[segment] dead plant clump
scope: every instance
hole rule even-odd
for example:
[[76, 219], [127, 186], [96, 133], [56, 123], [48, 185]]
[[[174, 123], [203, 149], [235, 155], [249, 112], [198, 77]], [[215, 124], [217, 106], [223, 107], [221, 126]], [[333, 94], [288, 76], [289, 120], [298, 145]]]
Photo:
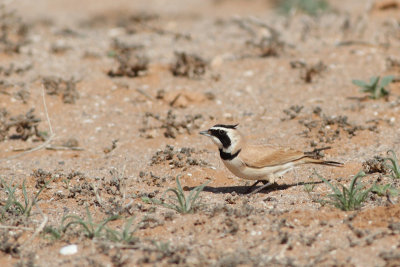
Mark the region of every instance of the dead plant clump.
[[144, 74], [148, 69], [149, 61], [148, 57], [143, 54], [140, 50], [141, 46], [123, 43], [117, 40], [113, 40], [112, 50], [115, 53], [114, 58], [118, 64], [117, 68], [108, 72], [108, 77], [128, 77], [132, 78], [137, 77]]
[[[25, 141], [31, 137], [36, 137], [36, 141], [45, 141], [45, 135], [39, 131], [38, 127], [41, 120], [34, 115], [34, 109], [30, 109], [26, 114], [22, 114], [15, 116], [10, 116], [6, 109], [0, 109], [0, 141], [4, 141], [6, 138], [15, 139], [21, 139]], [[15, 129], [15, 132], [10, 130]]]
[[[176, 138], [176, 136], [184, 133], [191, 134], [193, 130], [196, 130], [200, 128], [199, 122], [204, 118], [201, 114], [189, 115], [185, 115], [183, 119], [179, 120], [172, 110], [168, 110], [166, 117], [162, 117], [159, 115], [151, 112], [147, 112], [144, 116], [143, 121], [144, 127], [140, 128], [139, 131], [142, 137], [149, 138], [153, 138], [158, 135], [159, 130], [161, 129], [164, 131], [163, 133], [166, 138]], [[156, 122], [156, 124], [151, 123], [150, 118], [154, 119]]]
[[174, 76], [179, 76], [191, 78], [198, 78], [202, 76], [206, 73], [206, 68], [208, 64], [206, 61], [199, 56], [192, 54], [188, 54], [184, 52], [175, 52], [176, 61], [175, 62], [171, 67], [171, 72], [172, 72]]
[[[0, 80], [0, 94], [8, 95], [11, 96], [16, 99], [21, 101], [25, 104], [26, 104], [30, 97], [30, 92], [27, 90], [26, 85], [24, 82], [16, 83], [18, 84], [8, 82], [5, 80]], [[0, 73], [1, 71], [1, 66], [0, 68]], [[8, 89], [12, 88], [11, 89], [11, 90]]]
[[13, 63], [8, 64], [10, 65], [4, 66], [0, 66], [0, 75], [6, 76], [7, 77], [15, 74], [20, 75], [22, 75], [31, 70], [32, 70], [33, 66], [33, 64], [31, 63], [22, 64], [18, 65]]
[[342, 135], [341, 133], [346, 133], [348, 138], [350, 138], [356, 135], [358, 131], [367, 130], [377, 132], [377, 124], [373, 123], [372, 125], [368, 126], [357, 125], [348, 121], [348, 117], [340, 115], [338, 116], [329, 116], [323, 113], [321, 107], [315, 107], [312, 114], [318, 118], [314, 120], [312, 116], [308, 117], [310, 118], [300, 119], [298, 122], [302, 125], [307, 128], [306, 130], [301, 133], [304, 137], [308, 138], [312, 138], [311, 145], [313, 146], [317, 146], [317, 143], [313, 140], [318, 140], [318, 142], [327, 144], [332, 143], [337, 139], [340, 139]]
[[376, 173], [387, 174], [389, 173], [389, 169], [385, 163], [385, 158], [384, 158], [380, 156], [375, 156], [371, 159], [369, 159], [364, 162], [363, 163], [362, 165], [364, 172], [369, 174]]
[[74, 104], [76, 103], [77, 99], [79, 99], [79, 94], [76, 88], [76, 84], [79, 82], [73, 78], [68, 79], [64, 79], [59, 77], [50, 76], [48, 77], [44, 77], [42, 80], [43, 85], [45, 88], [47, 94], [52, 95], [61, 95], [61, 96], [63, 103]]
[[294, 61], [290, 62], [291, 67], [294, 69], [300, 69], [300, 77], [304, 82], [308, 83], [312, 83], [315, 77], [320, 74], [327, 69], [327, 67], [321, 60], [317, 63], [313, 64], [307, 64], [306, 62], [298, 60], [299, 61]]
[[201, 153], [205, 151], [197, 151], [193, 148], [187, 147], [183, 147], [179, 149], [175, 149], [175, 147], [171, 145], [166, 145], [164, 150], [160, 149], [156, 151], [156, 152], [152, 157], [150, 162], [150, 166], [161, 164], [168, 161], [168, 165], [172, 168], [184, 168], [181, 170], [185, 171], [187, 168], [187, 166], [206, 166], [210, 165], [206, 161], [197, 159], [192, 156], [193, 154]]
[[261, 38], [257, 43], [252, 40], [247, 41], [246, 44], [256, 49], [257, 49], [257, 55], [261, 57], [277, 57], [283, 53], [284, 52], [285, 44], [284, 42], [280, 40], [279, 35], [272, 35], [269, 37], [265, 37]]
[[19, 53], [22, 46], [26, 45], [28, 42], [29, 25], [23, 22], [21, 17], [17, 15], [15, 11], [7, 9], [5, 4], [0, 4], [0, 51], [8, 54], [15, 53]]

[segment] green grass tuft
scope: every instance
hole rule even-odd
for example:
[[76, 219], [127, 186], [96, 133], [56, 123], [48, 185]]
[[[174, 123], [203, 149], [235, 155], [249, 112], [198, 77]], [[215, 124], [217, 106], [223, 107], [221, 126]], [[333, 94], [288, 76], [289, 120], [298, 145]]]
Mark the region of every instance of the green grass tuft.
[[168, 208], [175, 210], [180, 213], [185, 214], [194, 212], [195, 207], [199, 206], [199, 198], [200, 192], [202, 192], [204, 188], [210, 181], [208, 181], [205, 183], [192, 189], [187, 196], [186, 196], [179, 180], [179, 175], [176, 179], [177, 188], [170, 188], [165, 191], [162, 198], [164, 199], [169, 192], [173, 192], [172, 197], [171, 195], [167, 197], [168, 202], [157, 200], [156, 199], [142, 198], [142, 200], [146, 202], [150, 202], [161, 205]]
[[54, 181], [54, 177], [50, 179], [50, 180], [46, 182], [44, 186], [40, 188], [38, 192], [34, 195], [30, 197], [27, 192], [25, 184], [25, 180], [23, 181], [22, 186], [22, 194], [23, 200], [19, 200], [16, 195], [16, 189], [18, 188], [7, 184], [4, 180], [0, 179], [0, 187], [5, 190], [5, 192], [8, 196], [8, 197], [4, 204], [0, 209], [1, 216], [1, 220], [5, 219], [7, 212], [18, 216], [23, 215], [29, 217], [31, 213], [33, 206], [39, 201], [39, 197], [42, 192], [53, 179]]
[[61, 227], [61, 231], [58, 232], [63, 233], [69, 228], [75, 225], [80, 226], [84, 233], [86, 237], [90, 238], [90, 239], [102, 237], [107, 230], [106, 225], [111, 221], [118, 219], [120, 217], [117, 215], [113, 215], [107, 218], [99, 223], [95, 223], [91, 214], [88, 207], [86, 205], [86, 219], [80, 217], [76, 215], [67, 215], [62, 218]]
[[400, 167], [398, 159], [395, 152], [393, 150], [389, 150], [388, 153], [389, 154], [392, 156], [385, 158], [385, 162], [389, 162], [391, 164], [386, 164], [387, 167], [391, 170], [390, 177], [392, 177], [394, 179], [400, 179]]
[[305, 13], [309, 15], [313, 15], [314, 16], [329, 9], [329, 5], [327, 1], [325, 0], [279, 0], [278, 3], [278, 8], [281, 12], [285, 14], [289, 14], [296, 11], [300, 11]]
[[397, 196], [399, 192], [398, 191], [397, 189], [390, 184], [381, 185], [375, 184], [374, 184], [371, 189], [371, 192], [377, 194], [377, 195], [383, 197], [381, 196], [385, 196], [388, 194], [391, 196]]
[[363, 190], [363, 185], [357, 183], [358, 179], [359, 179], [365, 176], [365, 172], [361, 171], [355, 175], [350, 184], [348, 188], [340, 184], [341, 188], [333, 185], [328, 181], [322, 177], [318, 175], [319, 178], [332, 189], [333, 193], [328, 195], [329, 200], [324, 200], [323, 202], [330, 204], [342, 210], [347, 211], [355, 210], [360, 208], [362, 204], [365, 200], [372, 188], [367, 189]]

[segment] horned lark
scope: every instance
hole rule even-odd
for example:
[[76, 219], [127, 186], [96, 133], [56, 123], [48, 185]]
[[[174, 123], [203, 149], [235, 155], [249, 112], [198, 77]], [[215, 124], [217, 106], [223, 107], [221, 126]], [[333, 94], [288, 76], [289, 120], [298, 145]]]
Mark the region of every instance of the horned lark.
[[241, 178], [256, 181], [250, 188], [251, 189], [261, 181], [264, 185], [250, 193], [253, 194], [260, 191], [275, 182], [275, 180], [294, 167], [301, 164], [318, 164], [332, 166], [342, 166], [343, 164], [338, 162], [321, 160], [317, 158], [317, 153], [322, 150], [328, 149], [330, 147], [317, 149], [311, 152], [303, 152], [286, 148], [278, 148], [268, 145], [254, 145], [248, 144], [243, 136], [237, 129], [238, 124], [234, 125], [228, 125], [218, 124], [205, 131], [201, 131], [200, 134], [210, 137], [213, 142], [218, 146], [220, 156], [225, 166], [235, 175]]

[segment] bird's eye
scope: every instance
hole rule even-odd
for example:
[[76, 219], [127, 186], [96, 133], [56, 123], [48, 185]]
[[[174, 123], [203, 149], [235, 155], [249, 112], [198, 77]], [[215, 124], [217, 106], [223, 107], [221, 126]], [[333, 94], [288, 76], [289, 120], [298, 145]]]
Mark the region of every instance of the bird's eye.
[[224, 135], [224, 131], [220, 129], [219, 128], [218, 133], [222, 135], [223, 133]]

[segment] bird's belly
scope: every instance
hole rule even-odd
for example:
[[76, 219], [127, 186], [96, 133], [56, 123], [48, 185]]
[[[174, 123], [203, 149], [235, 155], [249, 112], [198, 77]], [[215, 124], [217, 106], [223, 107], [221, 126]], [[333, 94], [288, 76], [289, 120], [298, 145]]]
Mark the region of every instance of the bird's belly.
[[228, 161], [223, 160], [224, 164], [232, 173], [238, 177], [243, 179], [254, 180], [273, 180], [291, 169], [295, 164], [292, 162], [276, 166], [269, 166], [261, 168], [254, 168], [246, 166], [240, 159], [235, 158], [234, 160]]

